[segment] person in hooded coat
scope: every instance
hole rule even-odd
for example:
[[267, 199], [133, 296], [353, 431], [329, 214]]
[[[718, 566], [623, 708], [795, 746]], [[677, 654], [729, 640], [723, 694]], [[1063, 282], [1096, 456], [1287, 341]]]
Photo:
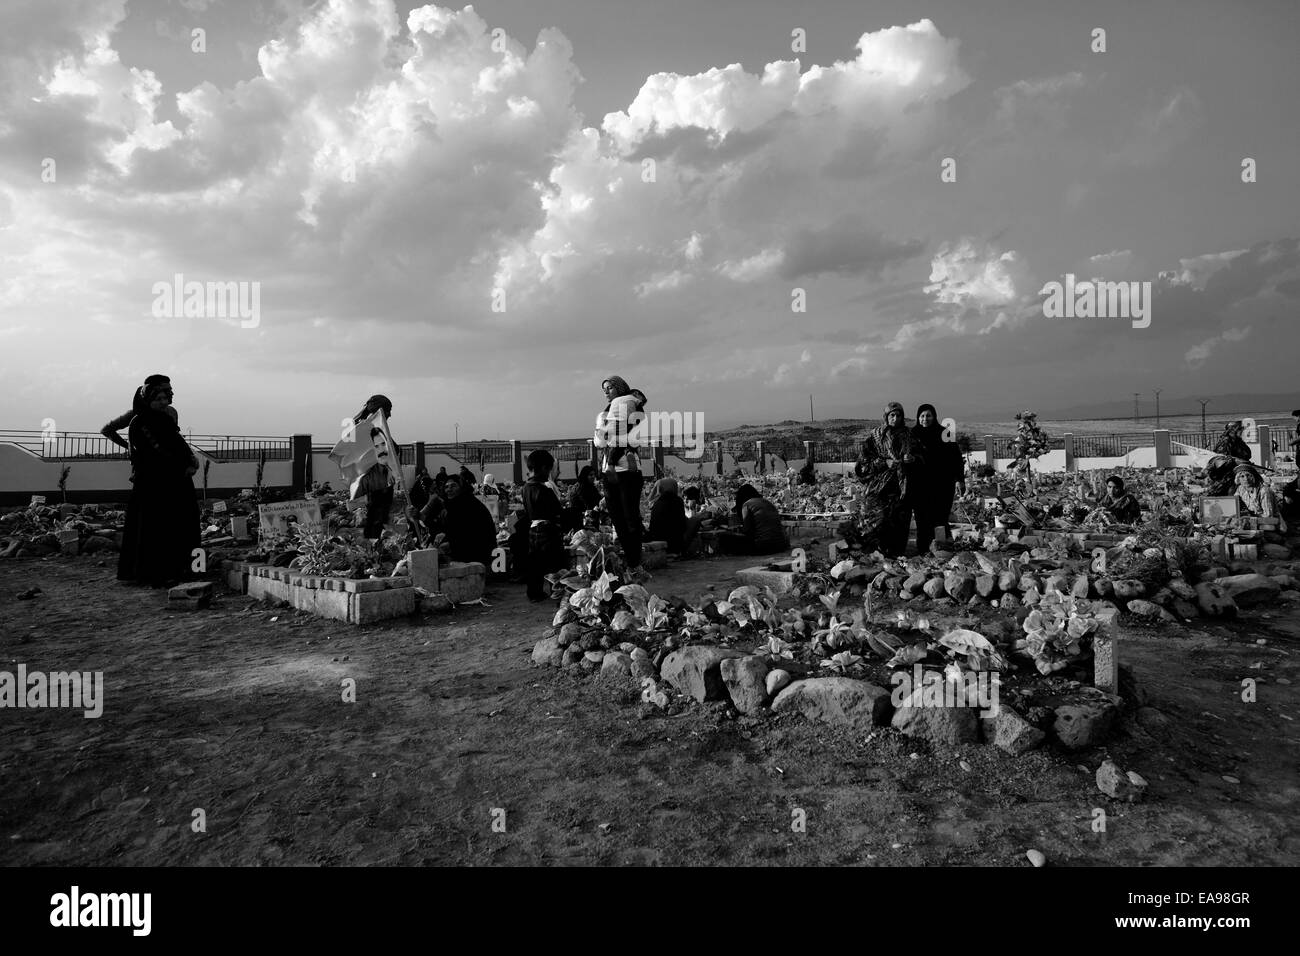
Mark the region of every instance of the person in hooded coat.
[[685, 552], [688, 526], [684, 503], [679, 493], [676, 478], [662, 478], [657, 484], [658, 496], [652, 505], [647, 540], [666, 542], [666, 551], [671, 554], [681, 554]]
[[191, 450], [180, 433], [175, 419], [167, 413], [171, 392], [169, 385], [158, 384], [139, 388], [133, 400], [133, 415], [128, 431], [134, 481], [124, 524], [117, 579], [158, 588], [174, 585], [190, 578], [194, 550], [200, 547], [199, 511], [192, 476], [197, 471]]
[[486, 505], [468, 490], [457, 476], [450, 476], [445, 484], [446, 497], [441, 527], [445, 535], [450, 560], [461, 562], [480, 562], [487, 570], [492, 564], [492, 552], [496, 545], [496, 523]]
[[918, 553], [927, 553], [933, 540], [935, 528], [941, 526], [951, 536], [950, 515], [956, 490], [965, 493], [965, 461], [955, 441], [946, 441], [934, 406], [927, 403], [917, 409], [917, 423], [912, 430], [913, 441], [920, 448], [921, 458], [913, 467], [909, 491], [912, 512], [915, 516]]
[[906, 549], [910, 519], [910, 506], [907, 500], [909, 478], [916, 467], [924, 464], [921, 453], [906, 422], [902, 405], [891, 401], [885, 408], [883, 424], [872, 431], [863, 443], [861, 455], [855, 467], [855, 473], [863, 485], [863, 499], [860, 515], [860, 532], [863, 544], [868, 550], [878, 549], [887, 556], [901, 556]]

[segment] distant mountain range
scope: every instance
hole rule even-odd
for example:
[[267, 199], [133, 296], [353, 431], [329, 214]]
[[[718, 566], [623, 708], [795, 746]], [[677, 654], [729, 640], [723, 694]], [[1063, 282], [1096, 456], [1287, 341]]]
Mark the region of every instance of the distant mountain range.
[[[1289, 411], [1300, 407], [1300, 392], [1269, 394], [1237, 393], [1179, 398], [1162, 395], [1160, 401], [1161, 415], [1173, 416], [1199, 414], [1201, 410], [1200, 398], [1207, 401], [1207, 414], [1212, 417], [1270, 410]], [[1034, 408], [1040, 420], [1102, 419], [1112, 418], [1132, 420], [1134, 407], [1131, 398], [1127, 401], [1120, 400], [1051, 408]], [[995, 421], [1014, 417], [1015, 413], [1024, 409], [1001, 409], [991, 412], [966, 415], [966, 419]], [[1139, 398], [1141, 417], [1155, 416], [1155, 401], [1153, 395], [1148, 392]]]

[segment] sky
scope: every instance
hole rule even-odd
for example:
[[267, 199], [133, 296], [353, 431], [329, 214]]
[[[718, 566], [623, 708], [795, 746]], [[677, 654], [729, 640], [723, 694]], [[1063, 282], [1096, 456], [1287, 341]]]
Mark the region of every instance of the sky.
[[[374, 392], [391, 396], [399, 441], [585, 435], [604, 402], [600, 381], [617, 373], [649, 396], [649, 409], [702, 414], [706, 427], [806, 418], [812, 393], [818, 418], [878, 415], [885, 401], [937, 404], [943, 417], [1094, 402], [1163, 387], [1165, 396], [1292, 390], [1300, 298], [1300, 8], [1293, 2], [985, 2], [491, 0], [460, 9], [380, 0], [9, 0], [0, 6], [0, 372], [6, 429], [94, 430], [123, 409], [146, 373], [170, 373], [183, 426], [197, 433], [278, 435], [309, 431], [322, 442]], [[1045, 315], [1045, 286], [1066, 276], [1150, 284], [1150, 320]], [[244, 317], [219, 314], [205, 293], [231, 282], [246, 295]], [[166, 293], [178, 275], [204, 292], [187, 305]]]

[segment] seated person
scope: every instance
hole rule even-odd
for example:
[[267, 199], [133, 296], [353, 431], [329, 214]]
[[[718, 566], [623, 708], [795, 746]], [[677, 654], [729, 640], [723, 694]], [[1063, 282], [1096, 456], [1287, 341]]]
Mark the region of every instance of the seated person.
[[586, 513], [599, 507], [602, 499], [601, 490], [596, 480], [596, 473], [592, 465], [585, 465], [579, 472], [576, 482], [570, 487], [563, 516], [563, 527], [565, 531], [576, 530], [584, 526], [584, 517]]
[[671, 554], [684, 554], [686, 549], [687, 519], [683, 500], [679, 494], [677, 481], [672, 478], [663, 478], [657, 484], [658, 495], [652, 506], [646, 541], [666, 541], [666, 551]]
[[799, 484], [806, 485], [817, 485], [817, 477], [814, 463], [809, 460], [800, 471], [798, 476]]
[[486, 506], [468, 490], [464, 488], [458, 476], [449, 476], [444, 486], [447, 497], [442, 522], [442, 528], [445, 538], [443, 545], [450, 560], [460, 562], [479, 562], [489, 569], [492, 562], [492, 552], [496, 545], [496, 523]]
[[751, 484], [743, 484], [737, 491], [733, 512], [739, 530], [723, 532], [718, 535], [719, 550], [727, 554], [748, 554], [763, 555], [788, 550], [790, 545], [777, 510], [771, 502], [762, 497]]
[[[1256, 469], [1250, 465], [1242, 463], [1235, 468], [1236, 494], [1243, 514], [1255, 517], [1282, 518], [1281, 507], [1275, 493], [1268, 483], [1264, 482]], [[1286, 531], [1285, 522], [1281, 522], [1281, 530]]]
[[1106, 493], [1098, 502], [1098, 507], [1105, 508], [1117, 522], [1125, 524], [1135, 524], [1141, 520], [1140, 506], [1136, 498], [1131, 494], [1126, 492], [1123, 480], [1119, 475], [1113, 475], [1106, 480]]

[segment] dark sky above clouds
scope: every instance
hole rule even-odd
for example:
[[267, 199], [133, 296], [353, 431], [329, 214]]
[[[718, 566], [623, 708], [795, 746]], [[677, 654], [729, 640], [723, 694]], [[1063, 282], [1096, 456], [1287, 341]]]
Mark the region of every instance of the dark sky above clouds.
[[[92, 429], [126, 406], [133, 385], [153, 370], [172, 374], [184, 424], [198, 432], [328, 434], [373, 391], [393, 397], [398, 438], [518, 437], [584, 434], [602, 401], [600, 379], [615, 371], [649, 394], [653, 408], [703, 412], [708, 424], [806, 417], [809, 391], [820, 410], [874, 415], [885, 400], [931, 401], [960, 420], [962, 409], [1062, 407], [1164, 386], [1166, 394], [1289, 391], [1300, 334], [1300, 107], [1300, 9], [1292, 2], [945, 2], [490, 0], [460, 10], [387, 1], [13, 0], [0, 6], [0, 365], [8, 427]], [[1153, 283], [1152, 321], [1044, 318], [1038, 290], [1063, 274]], [[178, 274], [199, 281], [260, 283], [260, 322], [152, 316], [153, 286]], [[1242, 158], [1257, 160], [1258, 183], [1241, 182]], [[1090, 51], [1094, 27], [1106, 29], [1106, 53]], [[206, 52], [191, 51], [192, 28], [205, 29]], [[790, 50], [794, 29], [807, 31], [807, 52]], [[940, 181], [941, 162], [951, 157], [957, 182]], [[43, 160], [56, 161], [56, 181], [42, 182]], [[807, 312], [791, 313], [794, 289], [806, 296]]]

